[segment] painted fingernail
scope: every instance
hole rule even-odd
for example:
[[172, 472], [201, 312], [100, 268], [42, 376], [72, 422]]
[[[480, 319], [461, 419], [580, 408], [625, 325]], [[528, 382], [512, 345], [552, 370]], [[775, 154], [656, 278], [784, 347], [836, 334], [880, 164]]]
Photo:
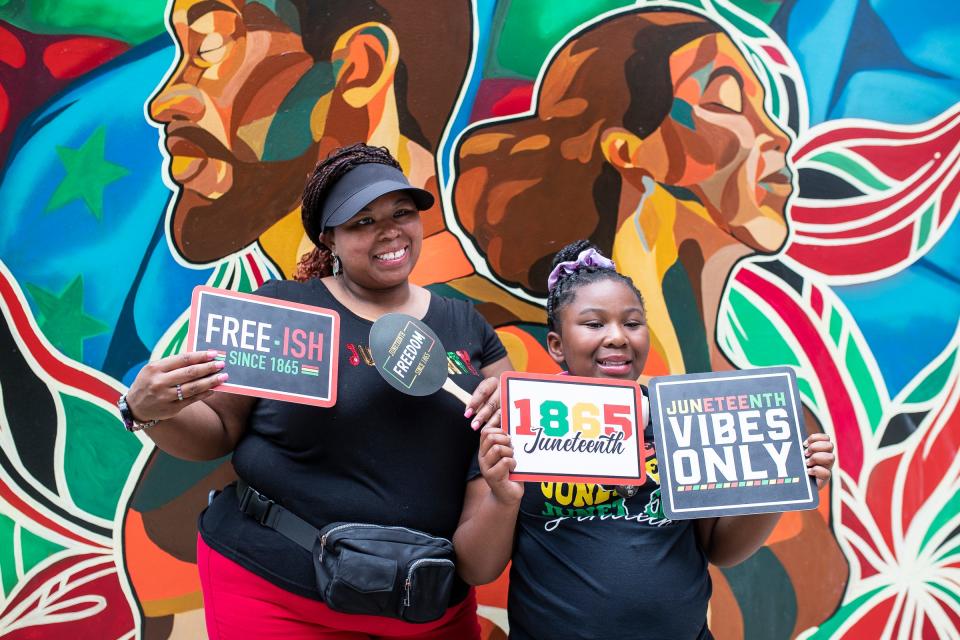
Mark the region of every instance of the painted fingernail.
[[464, 413], [464, 417], [468, 419], [472, 417], [474, 413], [474, 411], [472, 407], [468, 407], [465, 411]]
[[223, 361], [217, 361], [215, 364], [215, 368], [219, 370], [224, 368], [225, 366], [225, 362]]
[[219, 353], [215, 350], [208, 350], [207, 353], [208, 358], [211, 359], [215, 358], [218, 354]]
[[803, 443], [803, 445], [805, 448], [809, 446], [809, 440], [805, 440]]
[[479, 428], [480, 424], [479, 420], [474, 420], [471, 424], [471, 428], [476, 431]]
[[229, 374], [225, 373], [224, 373], [217, 375], [218, 382], [222, 383], [227, 381], [229, 378]]

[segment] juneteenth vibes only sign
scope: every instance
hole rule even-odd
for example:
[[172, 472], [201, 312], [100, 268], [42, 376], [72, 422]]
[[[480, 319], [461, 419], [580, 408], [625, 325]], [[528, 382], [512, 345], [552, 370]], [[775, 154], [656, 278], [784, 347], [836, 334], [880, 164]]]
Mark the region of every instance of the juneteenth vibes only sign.
[[788, 367], [770, 367], [761, 369], [660, 377], [651, 380], [650, 389], [653, 423], [661, 476], [661, 490], [664, 511], [671, 520], [807, 509], [815, 508], [819, 501], [814, 478], [807, 475], [802, 443], [806, 433], [794, 371]]

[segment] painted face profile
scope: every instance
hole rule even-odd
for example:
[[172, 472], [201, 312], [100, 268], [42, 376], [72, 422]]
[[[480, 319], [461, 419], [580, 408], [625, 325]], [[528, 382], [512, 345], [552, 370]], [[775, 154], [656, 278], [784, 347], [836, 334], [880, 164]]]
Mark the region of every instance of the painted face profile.
[[649, 176], [658, 182], [690, 190], [705, 207], [714, 222], [750, 248], [762, 252], [776, 252], [786, 239], [785, 204], [792, 190], [792, 176], [786, 164], [786, 152], [790, 142], [788, 135], [765, 113], [763, 87], [743, 56], [727, 35], [716, 33], [701, 37], [685, 45], [670, 55], [669, 64], [674, 98], [669, 114], [651, 135], [642, 140], [626, 129], [615, 128], [605, 131], [601, 138], [614, 163], [628, 179]]
[[[676, 203], [691, 208], [710, 228], [678, 230], [673, 236], [694, 235], [707, 251], [719, 242], [735, 241], [754, 251], [769, 253], [780, 249], [788, 233], [783, 209], [792, 188], [785, 157], [790, 138], [764, 111], [764, 86], [730, 38], [713, 22], [696, 14], [679, 11], [636, 10], [609, 17], [574, 34], [546, 65], [532, 113], [472, 128], [459, 144], [455, 200], [458, 219], [500, 280], [542, 296], [552, 253], [566, 242], [585, 237], [610, 253], [615, 235], [628, 218], [642, 209], [654, 183]], [[655, 215], [656, 234], [677, 220], [670, 210]], [[705, 238], [717, 232], [728, 239], [715, 241]]]
[[307, 152], [313, 141], [310, 118], [313, 106], [332, 89], [333, 69], [330, 63], [315, 64], [294, 27], [262, 4], [240, 0], [201, 2], [175, 0], [170, 19], [182, 55], [178, 64], [149, 105], [151, 117], [165, 128], [165, 146], [170, 156], [169, 175], [180, 188], [172, 225], [174, 243], [190, 259], [201, 262], [225, 255], [250, 243], [269, 222], [290, 211], [285, 185], [298, 183], [316, 160]]
[[[179, 48], [179, 59], [148, 105], [150, 117], [163, 128], [164, 147], [169, 157], [169, 178], [179, 190], [169, 223], [173, 243], [188, 261], [203, 263], [222, 258], [249, 245], [269, 228], [297, 208], [305, 177], [332, 149], [359, 141], [385, 145], [405, 162], [405, 171], [424, 185], [434, 174], [432, 155], [461, 86], [469, 60], [472, 22], [469, 3], [429, 3], [415, 7], [395, 0], [364, 4], [339, 0], [173, 0], [169, 23]], [[422, 17], [443, 10], [450, 28], [428, 36]], [[435, 56], [439, 50], [449, 63], [440, 69], [422, 64], [428, 49]]]

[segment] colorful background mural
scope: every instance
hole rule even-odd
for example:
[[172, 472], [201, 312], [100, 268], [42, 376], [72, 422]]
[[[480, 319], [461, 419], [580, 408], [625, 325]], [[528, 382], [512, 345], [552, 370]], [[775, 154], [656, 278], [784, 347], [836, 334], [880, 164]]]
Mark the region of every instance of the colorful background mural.
[[[191, 289], [200, 283], [249, 292], [267, 279], [289, 277], [308, 244], [299, 225], [298, 197], [306, 170], [333, 147], [361, 140], [390, 147], [414, 182], [438, 194], [438, 204], [424, 215], [426, 241], [414, 279], [437, 293], [471, 299], [497, 329], [517, 369], [554, 371], [543, 347], [545, 260], [570, 239], [590, 236], [636, 280], [646, 298], [653, 346], [645, 375], [788, 364], [797, 368], [810, 428], [828, 431], [837, 443], [838, 463], [818, 511], [785, 515], [765, 547], [743, 565], [715, 572], [710, 624], [717, 638], [960, 638], [960, 332], [960, 203], [960, 16], [946, 0], [609, 0], [317, 1], [5, 0], [0, 6], [0, 634], [5, 637], [196, 638], [205, 635], [195, 560], [196, 518], [209, 490], [233, 478], [229, 460], [190, 464], [159, 453], [148, 439], [124, 432], [113, 405], [145, 361], [181, 350]], [[505, 638], [506, 581], [481, 589], [485, 636]], [[355, 349], [354, 367], [370, 355]]]

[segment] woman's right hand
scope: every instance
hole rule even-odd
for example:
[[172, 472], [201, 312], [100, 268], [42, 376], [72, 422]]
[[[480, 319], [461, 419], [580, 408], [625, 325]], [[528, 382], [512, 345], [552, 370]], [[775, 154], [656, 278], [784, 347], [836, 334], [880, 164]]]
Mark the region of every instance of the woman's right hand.
[[142, 368], [131, 385], [126, 396], [128, 406], [134, 417], [140, 422], [169, 419], [176, 415], [185, 407], [209, 397], [213, 393], [212, 389], [226, 381], [229, 375], [221, 372], [226, 363], [215, 360], [216, 351], [194, 351], [168, 357], [149, 363]]
[[487, 426], [482, 429], [479, 450], [479, 464], [481, 472], [495, 498], [504, 504], [514, 505], [519, 503], [523, 496], [524, 490], [523, 483], [510, 480], [509, 475], [515, 468], [516, 462], [513, 456], [513, 450], [510, 438], [504, 431], [497, 426]]

